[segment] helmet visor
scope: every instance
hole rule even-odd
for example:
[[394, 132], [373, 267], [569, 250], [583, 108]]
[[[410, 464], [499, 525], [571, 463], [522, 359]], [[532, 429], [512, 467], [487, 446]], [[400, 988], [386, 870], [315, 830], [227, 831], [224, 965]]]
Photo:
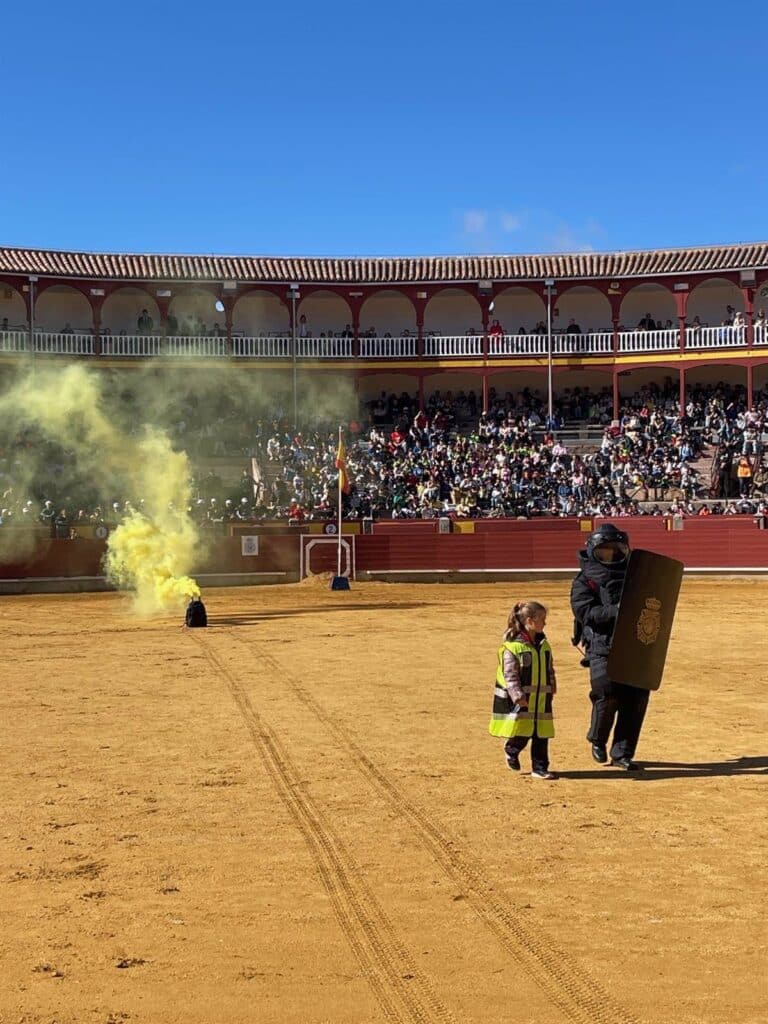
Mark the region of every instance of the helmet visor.
[[596, 560], [604, 564], [620, 562], [626, 559], [629, 553], [629, 546], [627, 543], [615, 541], [600, 543], [594, 549], [593, 554]]

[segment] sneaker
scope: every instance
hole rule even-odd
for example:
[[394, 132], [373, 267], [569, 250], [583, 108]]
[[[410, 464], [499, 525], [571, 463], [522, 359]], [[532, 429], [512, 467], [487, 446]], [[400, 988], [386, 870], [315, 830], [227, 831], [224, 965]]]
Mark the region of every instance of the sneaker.
[[531, 777], [536, 779], [545, 780], [554, 780], [558, 777], [553, 772], [538, 769], [534, 769], [531, 773]]
[[596, 744], [592, 744], [591, 749], [593, 760], [601, 764], [606, 764], [608, 761], [608, 757], [606, 748]]
[[628, 757], [623, 757], [619, 758], [611, 758], [611, 766], [618, 767], [626, 771], [637, 771], [642, 770], [641, 766]]
[[512, 752], [514, 753], [506, 752], [506, 762], [509, 769], [515, 771], [519, 771], [520, 767], [519, 754]]

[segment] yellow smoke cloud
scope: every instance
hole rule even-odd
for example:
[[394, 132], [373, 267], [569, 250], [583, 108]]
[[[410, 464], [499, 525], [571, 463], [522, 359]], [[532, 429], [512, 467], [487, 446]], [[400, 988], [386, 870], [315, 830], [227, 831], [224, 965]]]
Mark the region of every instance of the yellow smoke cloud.
[[198, 530], [186, 512], [190, 497], [190, 471], [186, 453], [172, 450], [169, 439], [155, 428], [147, 427], [144, 435], [136, 444], [138, 476], [136, 483], [143, 495], [145, 512], [132, 511], [110, 535], [105, 565], [108, 578], [122, 589], [132, 590], [135, 594], [134, 606], [137, 613], [147, 615], [177, 608], [190, 598], [200, 594], [199, 585], [187, 575], [199, 545]]
[[174, 451], [167, 435], [157, 427], [146, 425], [138, 435], [126, 433], [105, 410], [98, 376], [77, 364], [62, 369], [54, 368], [27, 373], [0, 401], [0, 415], [12, 416], [23, 425], [34, 424], [49, 437], [75, 452], [78, 465], [103, 489], [122, 490], [143, 499], [142, 511], [132, 511], [109, 536], [105, 567], [108, 578], [121, 589], [133, 591], [135, 612], [145, 615], [179, 609], [189, 597], [199, 595], [199, 586], [188, 576], [200, 547], [198, 531], [186, 511], [190, 501], [190, 468], [186, 452]]

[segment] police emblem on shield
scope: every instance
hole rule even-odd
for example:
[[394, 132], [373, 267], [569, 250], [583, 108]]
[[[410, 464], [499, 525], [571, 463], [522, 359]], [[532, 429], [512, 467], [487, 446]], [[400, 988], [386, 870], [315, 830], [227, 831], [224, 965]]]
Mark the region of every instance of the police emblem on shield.
[[683, 563], [649, 551], [634, 549], [629, 558], [607, 665], [609, 678], [623, 684], [649, 690], [657, 690], [661, 683], [683, 572]]
[[653, 597], [645, 599], [645, 608], [642, 609], [637, 624], [637, 639], [642, 643], [646, 645], [650, 645], [654, 643], [658, 636], [661, 624], [661, 618], [660, 614], [661, 602], [657, 599]]

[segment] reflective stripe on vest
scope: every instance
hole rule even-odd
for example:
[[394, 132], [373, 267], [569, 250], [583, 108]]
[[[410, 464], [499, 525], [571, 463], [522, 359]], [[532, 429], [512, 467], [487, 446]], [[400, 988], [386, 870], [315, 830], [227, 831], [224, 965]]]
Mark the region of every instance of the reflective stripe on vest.
[[[543, 738], [554, 737], [554, 728], [552, 710], [552, 687], [548, 684], [549, 677], [548, 666], [551, 659], [551, 648], [547, 640], [543, 640], [537, 649], [533, 644], [520, 641], [507, 641], [499, 648], [492, 717], [489, 726], [489, 732], [493, 735], [504, 737], [520, 736], [529, 737], [536, 735]], [[505, 651], [509, 651], [518, 660], [521, 685], [524, 694], [528, 695], [528, 708], [523, 708], [513, 703], [506, 687], [503, 671], [503, 659]]]

